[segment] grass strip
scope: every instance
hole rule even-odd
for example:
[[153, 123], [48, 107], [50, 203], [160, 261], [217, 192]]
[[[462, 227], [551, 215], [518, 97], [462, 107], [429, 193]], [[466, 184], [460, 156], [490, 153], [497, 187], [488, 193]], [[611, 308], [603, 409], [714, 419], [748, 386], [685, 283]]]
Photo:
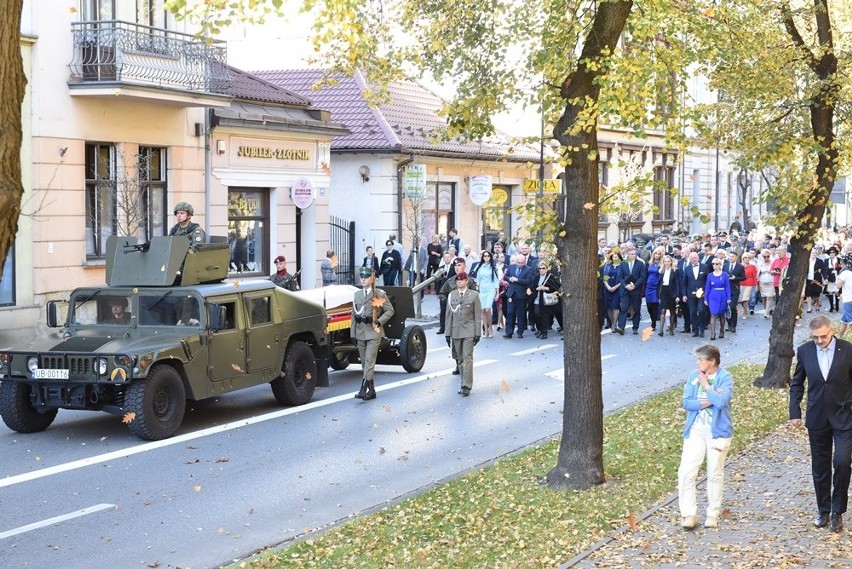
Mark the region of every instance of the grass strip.
[[[363, 516], [311, 538], [299, 541], [283, 549], [266, 551], [234, 566], [249, 569], [298, 568], [495, 568], [499, 567], [550, 568], [561, 564], [625, 523], [631, 515], [636, 517], [675, 490], [685, 415], [681, 405], [682, 388], [678, 387], [605, 417], [604, 461], [607, 483], [587, 491], [553, 492], [542, 481], [557, 459], [558, 440], [501, 460], [487, 468], [470, 473], [416, 497], [407, 499], [376, 513]], [[735, 382], [733, 413], [735, 433], [730, 455], [734, 456], [751, 443], [765, 436], [787, 419], [787, 391], [758, 389], [750, 385], [762, 368], [755, 365], [737, 365], [730, 368]]]

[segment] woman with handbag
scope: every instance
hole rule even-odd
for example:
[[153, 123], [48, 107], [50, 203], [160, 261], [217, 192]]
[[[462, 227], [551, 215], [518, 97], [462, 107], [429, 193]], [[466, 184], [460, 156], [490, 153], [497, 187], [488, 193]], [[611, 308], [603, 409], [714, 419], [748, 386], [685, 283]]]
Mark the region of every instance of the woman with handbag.
[[839, 250], [832, 246], [827, 249], [828, 257], [825, 261], [825, 268], [824, 272], [826, 281], [825, 292], [830, 304], [830, 308], [829, 312], [840, 312], [840, 300], [839, 298], [840, 290], [836, 283], [837, 277], [841, 267], [837, 257]]
[[558, 302], [557, 293], [561, 287], [561, 285], [556, 277], [551, 274], [549, 264], [540, 261], [538, 269], [539, 275], [533, 298], [533, 311], [535, 319], [536, 332], [535, 337], [542, 339], [547, 339], [549, 330], [552, 324], [552, 312], [553, 308]]

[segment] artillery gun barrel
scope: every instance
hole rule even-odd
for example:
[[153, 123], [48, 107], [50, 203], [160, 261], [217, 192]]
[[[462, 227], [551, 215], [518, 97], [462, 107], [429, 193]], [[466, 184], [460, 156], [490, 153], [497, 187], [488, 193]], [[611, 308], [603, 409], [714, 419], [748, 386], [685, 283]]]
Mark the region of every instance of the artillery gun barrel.
[[445, 273], [444, 269], [438, 269], [434, 274], [434, 275], [415, 285], [412, 289], [413, 294], [417, 293], [438, 280], [444, 277]]

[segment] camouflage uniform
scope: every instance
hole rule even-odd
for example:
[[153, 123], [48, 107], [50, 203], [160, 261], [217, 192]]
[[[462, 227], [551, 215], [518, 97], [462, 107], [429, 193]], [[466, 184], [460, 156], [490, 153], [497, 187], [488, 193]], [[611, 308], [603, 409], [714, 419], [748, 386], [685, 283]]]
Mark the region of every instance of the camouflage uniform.
[[206, 234], [199, 224], [191, 222], [186, 227], [182, 227], [179, 223], [174, 225], [171, 229], [169, 233], [170, 236], [186, 236], [191, 242], [194, 247], [205, 242]]

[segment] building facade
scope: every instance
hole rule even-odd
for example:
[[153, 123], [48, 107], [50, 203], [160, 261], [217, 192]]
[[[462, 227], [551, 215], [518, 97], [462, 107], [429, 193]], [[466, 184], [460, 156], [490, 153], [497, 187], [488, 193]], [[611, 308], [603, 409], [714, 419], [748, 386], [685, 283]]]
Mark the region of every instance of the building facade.
[[[328, 150], [332, 136], [347, 132], [317, 109], [308, 110], [308, 101], [228, 66], [225, 43], [199, 41], [183, 23], [175, 22], [157, 0], [80, 0], [72, 10], [59, 10], [50, 2], [25, 1], [21, 27], [21, 47], [28, 84], [23, 109], [22, 169], [25, 192], [18, 233], [0, 285], [0, 346], [37, 335], [44, 320], [43, 308], [48, 300], [64, 300], [71, 288], [105, 283], [105, 244], [110, 235], [134, 235], [141, 241], [169, 233], [174, 205], [184, 201], [194, 205], [194, 220], [210, 235], [229, 235], [233, 243], [245, 238], [245, 256], [238, 252], [231, 276], [243, 278], [267, 278], [273, 257], [282, 253], [292, 258], [291, 273], [301, 261], [303, 286], [313, 286], [319, 279], [319, 267], [328, 241], [327, 204], [330, 175]], [[257, 148], [275, 153], [275, 158], [260, 158]]]

